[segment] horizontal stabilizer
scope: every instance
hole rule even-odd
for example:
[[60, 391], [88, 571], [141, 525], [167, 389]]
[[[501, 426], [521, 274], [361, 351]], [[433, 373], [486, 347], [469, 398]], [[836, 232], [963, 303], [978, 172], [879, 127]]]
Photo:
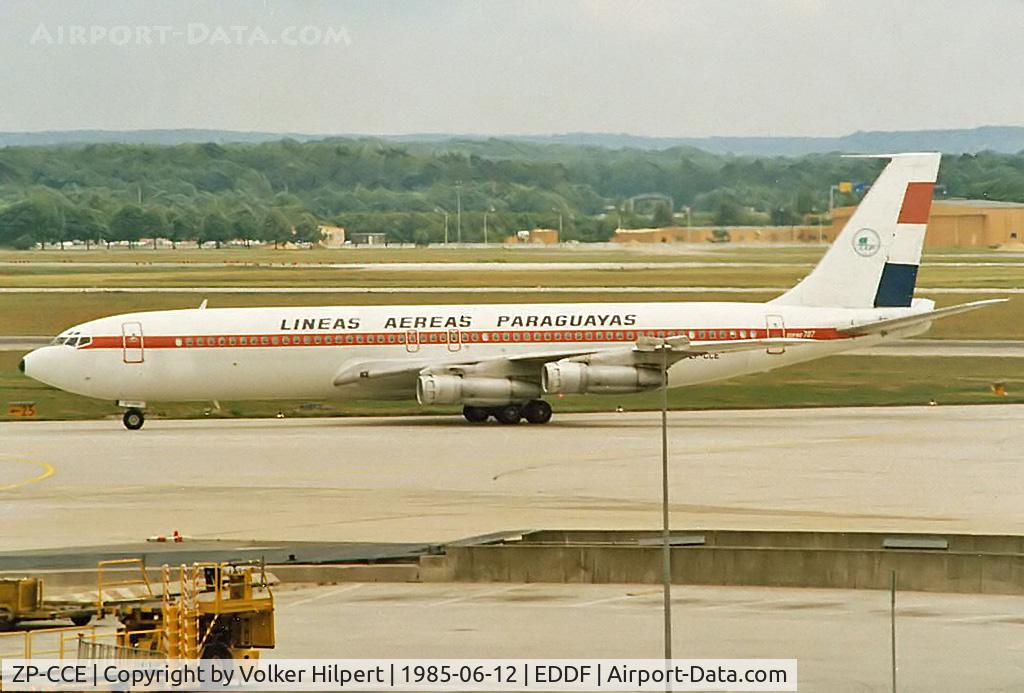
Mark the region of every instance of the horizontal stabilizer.
[[849, 336], [857, 336], [873, 334], [883, 334], [899, 329], [930, 322], [934, 320], [979, 309], [984, 307], [1006, 302], [1007, 298], [999, 298], [972, 302], [939, 309], [920, 314], [877, 321], [855, 326], [839, 329], [838, 331]]

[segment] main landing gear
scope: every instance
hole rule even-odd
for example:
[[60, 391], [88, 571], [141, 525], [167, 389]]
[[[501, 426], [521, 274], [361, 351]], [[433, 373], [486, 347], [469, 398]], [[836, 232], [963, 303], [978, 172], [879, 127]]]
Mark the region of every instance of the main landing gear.
[[552, 408], [548, 403], [542, 400], [532, 400], [521, 405], [517, 404], [511, 404], [494, 407], [464, 406], [463, 413], [465, 419], [471, 423], [482, 423], [492, 416], [500, 423], [508, 425], [517, 424], [522, 418], [532, 424], [544, 424], [550, 421], [552, 414]]
[[124, 413], [122, 421], [125, 427], [130, 430], [137, 430], [141, 429], [145, 421], [144, 413], [141, 409], [135, 408], [130, 408]]

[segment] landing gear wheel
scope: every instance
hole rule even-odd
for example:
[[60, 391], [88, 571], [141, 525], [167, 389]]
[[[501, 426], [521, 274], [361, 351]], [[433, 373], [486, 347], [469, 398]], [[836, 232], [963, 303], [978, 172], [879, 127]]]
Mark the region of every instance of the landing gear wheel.
[[125, 427], [130, 430], [137, 430], [141, 429], [145, 421], [144, 414], [142, 410], [134, 408], [129, 408], [125, 413], [122, 420]]
[[490, 415], [489, 411], [486, 408], [474, 406], [464, 406], [463, 411], [463, 415], [466, 420], [471, 423], [481, 423], [486, 422]]
[[517, 405], [511, 404], [495, 408], [492, 413], [498, 422], [506, 425], [517, 424], [522, 417], [521, 408]]
[[527, 403], [522, 410], [522, 414], [528, 423], [533, 424], [544, 424], [549, 422], [552, 416], [552, 409], [549, 403], [542, 400], [534, 400]]

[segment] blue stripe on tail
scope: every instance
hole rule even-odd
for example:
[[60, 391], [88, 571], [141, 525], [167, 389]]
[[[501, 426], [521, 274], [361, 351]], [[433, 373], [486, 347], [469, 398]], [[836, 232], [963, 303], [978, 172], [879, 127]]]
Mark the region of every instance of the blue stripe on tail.
[[912, 264], [897, 264], [885, 263], [874, 301], [874, 307], [910, 307], [919, 266]]

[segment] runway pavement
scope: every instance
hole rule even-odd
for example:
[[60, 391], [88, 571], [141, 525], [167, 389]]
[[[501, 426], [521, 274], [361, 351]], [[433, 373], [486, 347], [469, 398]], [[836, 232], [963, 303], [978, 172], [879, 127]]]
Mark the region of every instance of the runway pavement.
[[[0, 422], [0, 551], [135, 541], [174, 530], [198, 538], [323, 541], [440, 542], [493, 531], [532, 528], [655, 528], [660, 524], [660, 416], [656, 413], [557, 415], [549, 426], [470, 425], [455, 417], [184, 421], [150, 420], [140, 432], [125, 431], [119, 422]], [[680, 527], [991, 532], [1024, 532], [1024, 405], [671, 413], [670, 424], [672, 519]]]

